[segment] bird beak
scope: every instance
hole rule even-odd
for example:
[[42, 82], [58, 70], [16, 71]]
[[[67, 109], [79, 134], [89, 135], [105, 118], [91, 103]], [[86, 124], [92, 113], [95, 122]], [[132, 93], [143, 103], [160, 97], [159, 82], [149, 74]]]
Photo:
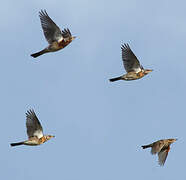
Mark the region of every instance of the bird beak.
[[153, 71], [152, 69], [145, 69], [144, 72], [145, 75]]
[[73, 39], [74, 40], [77, 36], [73, 36], [72, 40]]

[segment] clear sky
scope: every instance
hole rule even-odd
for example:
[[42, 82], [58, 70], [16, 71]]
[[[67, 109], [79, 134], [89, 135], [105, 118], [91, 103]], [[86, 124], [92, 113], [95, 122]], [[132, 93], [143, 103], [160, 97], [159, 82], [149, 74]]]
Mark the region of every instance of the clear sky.
[[[38, 179], [51, 180], [112, 180], [137, 179], [143, 180], [148, 179], [155, 180], [160, 179], [165, 180], [186, 179], [185, 168], [186, 130], [185, 105], [186, 79], [185, 75], [186, 69], [186, 2], [182, 0], [178, 1], [158, 0], [154, 1], [140, 0], [118, 0], [113, 1], [89, 0], [37, 0], [27, 1], [23, 0], [17, 1], [6, 0], [1, 2], [0, 20], [1, 24], [1, 52], [0, 71], [1, 93], [0, 97], [1, 119], [0, 136], [1, 134], [0, 179], [29, 180]], [[69, 28], [72, 34], [78, 37], [69, 46], [59, 52], [43, 55], [36, 59], [29, 55], [40, 50], [47, 46], [41, 27], [38, 12], [42, 9], [46, 9], [49, 15], [60, 28]], [[145, 68], [153, 69], [154, 71], [142, 79], [135, 81], [120, 81], [113, 83], [109, 82], [109, 78], [116, 77], [125, 73], [122, 63], [120, 47], [122, 43], [129, 43], [131, 48]], [[13, 148], [8, 144], [27, 139], [25, 123], [26, 122], [25, 113], [30, 108], [34, 109], [43, 127], [45, 134], [51, 134], [57, 137], [40, 146], [35, 147], [21, 146]], [[157, 156], [152, 156], [149, 149], [143, 151], [140, 146], [164, 138], [178, 138], [177, 142], [173, 144], [164, 167], [158, 165]]]

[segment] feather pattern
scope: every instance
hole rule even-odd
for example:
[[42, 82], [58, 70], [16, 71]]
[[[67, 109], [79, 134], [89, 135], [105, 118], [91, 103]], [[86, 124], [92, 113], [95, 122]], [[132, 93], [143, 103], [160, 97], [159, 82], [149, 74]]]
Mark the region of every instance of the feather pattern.
[[155, 154], [160, 152], [164, 145], [164, 141], [162, 140], [157, 141], [159, 142], [154, 142], [152, 146], [151, 153], [151, 154]]
[[45, 37], [49, 44], [50, 44], [55, 41], [61, 41], [63, 38], [62, 34], [60, 29], [49, 16], [46, 11], [47, 10], [41, 10], [39, 13], [40, 21], [41, 19], [41, 24]]
[[27, 134], [29, 138], [33, 137], [37, 136], [35, 137], [39, 138], [43, 137], [43, 129], [34, 111], [35, 110], [29, 110], [28, 112], [27, 110], [26, 116], [26, 120]]
[[170, 147], [169, 145], [167, 148], [163, 148], [158, 154], [158, 159], [159, 165], [163, 166], [167, 158]]
[[121, 46], [122, 52], [122, 58], [124, 67], [127, 72], [129, 72], [133, 71], [137, 73], [141, 71], [142, 69], [140, 65], [140, 63], [136, 56], [135, 55], [130, 48], [131, 47], [127, 44], [125, 44]]

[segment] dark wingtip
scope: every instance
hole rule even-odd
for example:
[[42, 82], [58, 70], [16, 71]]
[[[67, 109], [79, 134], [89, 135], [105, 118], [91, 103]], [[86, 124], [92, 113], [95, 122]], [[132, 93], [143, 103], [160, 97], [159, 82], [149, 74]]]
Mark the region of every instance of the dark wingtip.
[[130, 47], [128, 43], [125, 43], [121, 45], [121, 49], [123, 50], [128, 49], [130, 49]]
[[26, 114], [26, 117], [29, 117], [31, 115], [35, 115], [35, 113], [33, 109], [28, 109], [30, 110], [27, 110], [25, 114]]
[[48, 16], [48, 14], [46, 10], [44, 9], [43, 11], [42, 8], [39, 12], [39, 17], [41, 18], [43, 16]]

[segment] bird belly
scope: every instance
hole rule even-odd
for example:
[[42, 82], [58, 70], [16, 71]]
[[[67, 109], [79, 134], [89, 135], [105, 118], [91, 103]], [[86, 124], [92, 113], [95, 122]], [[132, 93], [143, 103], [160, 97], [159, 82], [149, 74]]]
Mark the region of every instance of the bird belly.
[[60, 44], [56, 42], [53, 42], [48, 48], [48, 49], [50, 52], [54, 52], [60, 50], [62, 48], [58, 45]]
[[64, 38], [62, 41], [58, 42], [56, 41], [51, 44], [48, 48], [48, 49], [50, 52], [54, 52], [59, 50], [62, 49], [68, 45], [71, 41], [64, 41]]
[[136, 80], [140, 78], [141, 78], [138, 74], [140, 73], [130, 72], [128, 73], [127, 74], [123, 76], [123, 79], [128, 81], [132, 80]]
[[32, 141], [29, 140], [27, 141], [26, 142], [25, 140], [24, 145], [33, 146], [39, 145], [38, 142], [39, 141], [30, 140]]

